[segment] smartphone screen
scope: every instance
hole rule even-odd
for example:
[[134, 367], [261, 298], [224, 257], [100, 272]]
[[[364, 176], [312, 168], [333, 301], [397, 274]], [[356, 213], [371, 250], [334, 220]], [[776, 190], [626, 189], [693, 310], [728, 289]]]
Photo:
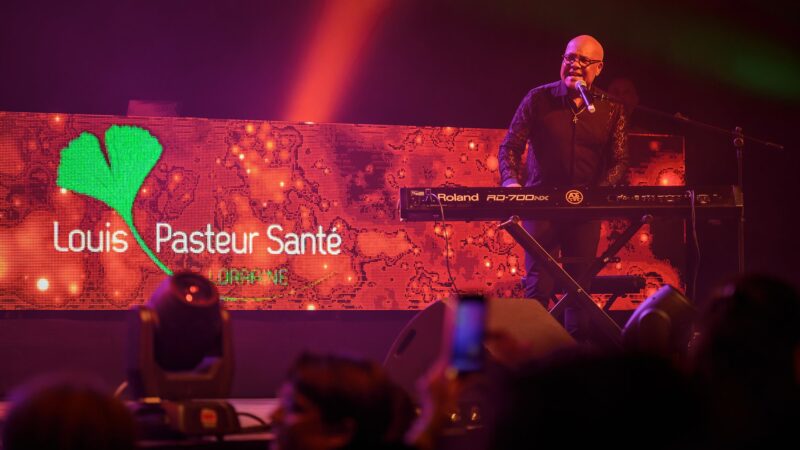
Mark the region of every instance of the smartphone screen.
[[486, 317], [486, 301], [482, 295], [461, 295], [456, 308], [452, 340], [451, 367], [460, 372], [472, 372], [482, 370], [484, 361], [484, 340]]

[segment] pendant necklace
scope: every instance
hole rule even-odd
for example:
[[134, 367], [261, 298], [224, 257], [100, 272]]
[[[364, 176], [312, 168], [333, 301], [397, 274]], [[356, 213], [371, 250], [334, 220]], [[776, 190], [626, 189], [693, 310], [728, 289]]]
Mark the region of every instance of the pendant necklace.
[[578, 116], [586, 109], [584, 105], [576, 111], [574, 109], [570, 104], [570, 111], [573, 115], [573, 119], [572, 120], [573, 124], [577, 124], [578, 120]]

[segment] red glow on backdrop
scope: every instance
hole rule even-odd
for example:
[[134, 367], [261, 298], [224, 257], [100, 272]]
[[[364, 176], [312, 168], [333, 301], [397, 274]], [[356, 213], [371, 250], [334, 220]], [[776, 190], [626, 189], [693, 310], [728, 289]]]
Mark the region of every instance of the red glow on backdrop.
[[[523, 253], [508, 233], [498, 232], [496, 222], [403, 223], [398, 220], [397, 201], [399, 187], [459, 185], [494, 186], [498, 177], [495, 152], [506, 130], [423, 127], [313, 124], [168, 118], [124, 118], [104, 116], [61, 115], [60, 127], [50, 127], [52, 115], [6, 112], [0, 126], [0, 158], [9, 164], [0, 175], [0, 188], [15, 194], [0, 199], [0, 295], [3, 309], [123, 309], [144, 302], [165, 275], [133, 238], [125, 220], [105, 203], [57, 184], [60, 151], [84, 131], [102, 138], [111, 125], [120, 124], [146, 130], [165, 146], [159, 160], [135, 191], [133, 220], [147, 246], [172, 270], [196, 270], [213, 279], [228, 309], [417, 309], [451, 294], [445, 259], [460, 289], [480, 289], [494, 296], [522, 296], [519, 281], [524, 274]], [[647, 276], [649, 285], [682, 284], [678, 270], [667, 261], [656, 259], [650, 247], [658, 235], [645, 226], [640, 233], [648, 238], [619, 252], [622, 263], [606, 268], [602, 274]], [[633, 162], [630, 174], [632, 184], [655, 184], [664, 173], [682, 182], [682, 148], [665, 136], [655, 155], [641, 138], [631, 137]], [[604, 222], [600, 250], [620, 231], [617, 222]], [[645, 292], [616, 301], [615, 308], [632, 308]]]
[[311, 33], [311, 39], [292, 89], [286, 113], [282, 116], [288, 120], [305, 121], [307, 125], [314, 125], [310, 120], [321, 122], [331, 121], [340, 101], [346, 94], [350, 78], [352, 79], [362, 52], [368, 47], [370, 36], [377, 26], [383, 14], [391, 4], [390, 0], [342, 0], [323, 2], [323, 10], [319, 19]]

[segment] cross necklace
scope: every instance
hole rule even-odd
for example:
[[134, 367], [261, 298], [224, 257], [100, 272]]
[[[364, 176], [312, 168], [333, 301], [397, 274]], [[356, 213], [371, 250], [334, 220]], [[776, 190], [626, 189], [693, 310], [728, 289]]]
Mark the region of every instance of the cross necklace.
[[577, 111], [575, 111], [574, 104], [571, 100], [570, 102], [569, 109], [573, 116], [572, 120], [573, 124], [577, 124], [578, 120], [578, 115], [579, 115], [586, 109], [584, 105], [580, 107]]

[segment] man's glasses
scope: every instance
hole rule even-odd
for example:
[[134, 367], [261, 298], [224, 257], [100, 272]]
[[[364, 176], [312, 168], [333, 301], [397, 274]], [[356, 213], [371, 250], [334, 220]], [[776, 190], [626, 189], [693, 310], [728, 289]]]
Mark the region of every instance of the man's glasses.
[[578, 55], [573, 53], [562, 55], [563, 61], [568, 64], [572, 64], [576, 62], [576, 60], [581, 67], [587, 67], [593, 64], [602, 62], [602, 60], [594, 60], [582, 55]]

